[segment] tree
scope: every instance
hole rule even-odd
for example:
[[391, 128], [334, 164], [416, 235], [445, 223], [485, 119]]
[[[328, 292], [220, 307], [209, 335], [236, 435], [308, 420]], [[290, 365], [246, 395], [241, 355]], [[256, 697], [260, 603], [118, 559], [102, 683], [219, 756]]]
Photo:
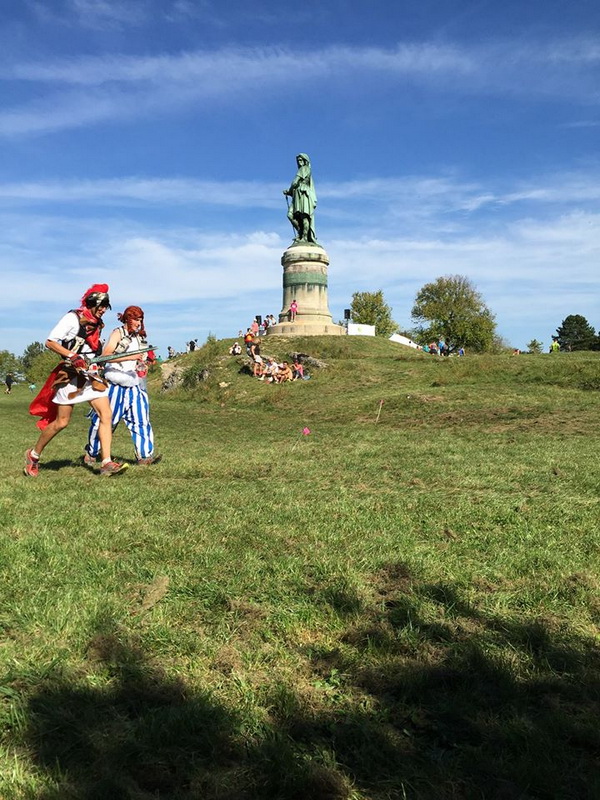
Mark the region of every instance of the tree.
[[28, 345], [21, 357], [22, 367], [26, 374], [27, 374], [35, 358], [45, 351], [45, 346], [40, 342], [36, 341]]
[[419, 329], [419, 338], [424, 342], [434, 339], [443, 338], [451, 352], [462, 346], [478, 352], [490, 351], [494, 346], [496, 325], [494, 315], [485, 304], [482, 297], [468, 278], [460, 275], [438, 277], [434, 282], [426, 284], [417, 293], [412, 311], [412, 317]]
[[543, 343], [534, 338], [527, 345], [528, 352], [534, 354], [541, 354], [543, 351]]
[[52, 370], [56, 367], [59, 362], [59, 357], [52, 351], [44, 349], [45, 350], [33, 359], [27, 372], [27, 380], [38, 385], [43, 385]]
[[582, 315], [569, 315], [564, 319], [562, 323], [557, 329], [557, 339], [562, 349], [570, 351], [583, 350], [593, 350], [598, 348], [599, 341], [594, 329]]
[[2, 350], [0, 353], [0, 377], [3, 381], [5, 377], [9, 372], [14, 375], [19, 373], [21, 369], [20, 359], [13, 354], [6, 350]]
[[352, 295], [351, 314], [352, 321], [359, 324], [374, 325], [377, 336], [382, 336], [387, 338], [398, 330], [398, 326], [391, 317], [392, 310], [390, 306], [385, 303], [382, 290], [374, 292], [357, 292]]

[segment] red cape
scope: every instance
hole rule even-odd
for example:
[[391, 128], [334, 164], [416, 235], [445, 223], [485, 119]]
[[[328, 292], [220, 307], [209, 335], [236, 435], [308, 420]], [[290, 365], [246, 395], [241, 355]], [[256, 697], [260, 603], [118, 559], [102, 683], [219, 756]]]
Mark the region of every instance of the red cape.
[[51, 401], [55, 393], [54, 385], [58, 372], [64, 367], [61, 361], [50, 374], [41, 390], [33, 400], [29, 407], [29, 413], [34, 416], [40, 416], [41, 418], [36, 424], [41, 431], [49, 424], [56, 419], [58, 411], [57, 405]]

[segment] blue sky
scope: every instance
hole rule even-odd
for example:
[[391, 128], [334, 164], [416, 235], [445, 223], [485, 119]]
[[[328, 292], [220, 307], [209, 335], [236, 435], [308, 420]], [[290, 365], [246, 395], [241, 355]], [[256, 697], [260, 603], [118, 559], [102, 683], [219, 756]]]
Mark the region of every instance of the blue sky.
[[439, 275], [464, 274], [474, 282], [497, 319], [499, 333], [512, 345], [523, 348], [533, 337], [546, 343], [567, 314], [582, 314], [599, 329], [598, 268], [600, 257], [600, 6], [597, 0], [312, 0], [297, 4], [225, 0], [22, 0], [3, 3], [0, 12], [0, 259], [4, 285], [0, 298], [0, 347], [19, 354], [32, 341], [43, 340], [61, 313], [74, 306], [91, 282], [109, 282], [114, 313], [133, 303], [144, 306], [151, 340], [166, 354], [168, 344], [180, 350], [189, 338], [233, 336], [257, 314], [279, 313], [282, 301], [281, 253], [293, 239], [282, 191], [292, 180], [297, 152], [310, 154], [318, 199], [316, 233], [329, 254], [329, 305], [336, 321], [355, 292], [382, 289], [398, 324], [408, 328], [416, 290]]

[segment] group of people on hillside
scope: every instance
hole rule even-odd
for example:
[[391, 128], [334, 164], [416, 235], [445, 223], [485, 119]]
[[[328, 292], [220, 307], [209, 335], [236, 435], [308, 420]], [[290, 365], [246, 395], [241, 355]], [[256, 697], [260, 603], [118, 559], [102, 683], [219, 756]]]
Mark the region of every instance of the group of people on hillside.
[[155, 451], [146, 381], [148, 367], [156, 358], [148, 345], [142, 308], [135, 305], [128, 306], [117, 317], [122, 324], [111, 332], [105, 345], [102, 340], [103, 316], [111, 308], [108, 284], [94, 284], [84, 294], [78, 307], [67, 312], [50, 332], [44, 345], [61, 359], [31, 404], [30, 413], [41, 418], [37, 423], [40, 433], [35, 445], [26, 451], [24, 473], [28, 477], [38, 477], [40, 457], [51, 440], [69, 425], [75, 404], [87, 403], [91, 406], [88, 440], [83, 452], [83, 463], [90, 468], [99, 468], [100, 475], [111, 476], [120, 473], [127, 465], [113, 460], [111, 453], [113, 431], [122, 419], [132, 436], [137, 464], [142, 465], [156, 464], [161, 458]]
[[[451, 354], [451, 348], [442, 338], [438, 341], [433, 341], [430, 343], [422, 346], [422, 351], [433, 355], [448, 356]], [[458, 356], [464, 356], [465, 352], [462, 346], [455, 351]]]
[[[307, 379], [302, 363], [296, 357], [291, 365], [286, 361], [278, 362], [273, 356], [263, 357], [261, 353], [261, 345], [259, 337], [253, 337], [249, 331], [244, 338], [247, 356], [250, 358], [252, 375], [262, 381], [273, 383], [283, 383], [301, 379]], [[241, 345], [236, 340], [229, 350], [230, 355], [237, 356], [242, 353]]]
[[[271, 314], [261, 317], [255, 317], [252, 321], [250, 325], [246, 330], [246, 335], [251, 333], [253, 337], [266, 334], [269, 329], [277, 324], [276, 318]], [[238, 334], [240, 337], [244, 335], [241, 329]]]
[[[269, 314], [262, 317], [255, 317], [250, 325], [247, 329], [246, 333], [251, 333], [253, 337], [266, 334], [270, 328], [278, 324], [277, 320], [273, 314]], [[296, 317], [298, 310], [298, 303], [294, 298], [290, 304], [287, 314], [287, 319], [291, 322], [295, 322]], [[238, 334], [240, 337], [243, 335], [241, 329]], [[283, 315], [283, 319], [280, 321], [285, 321], [285, 315]]]

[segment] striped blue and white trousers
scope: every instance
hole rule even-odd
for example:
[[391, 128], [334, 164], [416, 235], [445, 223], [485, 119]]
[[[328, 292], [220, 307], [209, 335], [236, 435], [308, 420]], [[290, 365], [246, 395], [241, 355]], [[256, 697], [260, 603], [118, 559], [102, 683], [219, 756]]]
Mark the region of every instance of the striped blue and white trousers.
[[[136, 458], [146, 458], [152, 455], [154, 448], [154, 439], [152, 427], [150, 422], [148, 393], [139, 386], [125, 387], [109, 383], [108, 394], [112, 412], [112, 427], [114, 431], [121, 420], [125, 423], [132, 437]], [[95, 458], [100, 453], [100, 443], [98, 434], [99, 424], [99, 416], [92, 411], [88, 439], [87, 452]]]

